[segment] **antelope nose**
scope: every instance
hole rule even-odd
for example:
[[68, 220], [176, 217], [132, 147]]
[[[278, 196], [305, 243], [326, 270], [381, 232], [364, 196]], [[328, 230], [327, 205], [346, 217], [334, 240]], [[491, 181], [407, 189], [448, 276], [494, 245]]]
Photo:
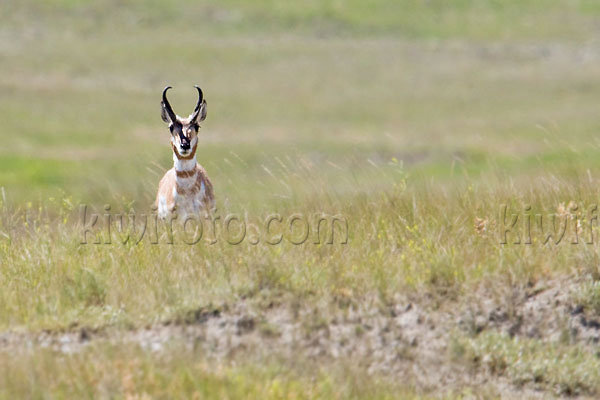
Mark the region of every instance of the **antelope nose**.
[[181, 143], [181, 148], [184, 150], [189, 150], [190, 146], [190, 144], [188, 143]]

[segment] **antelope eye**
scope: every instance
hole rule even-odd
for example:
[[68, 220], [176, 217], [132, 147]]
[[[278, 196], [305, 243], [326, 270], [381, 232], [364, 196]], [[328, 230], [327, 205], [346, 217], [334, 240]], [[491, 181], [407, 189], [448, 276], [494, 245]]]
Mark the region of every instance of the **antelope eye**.
[[178, 125], [174, 124], [173, 123], [170, 127], [169, 125], [169, 129], [172, 134], [178, 134], [182, 132], [182, 127]]

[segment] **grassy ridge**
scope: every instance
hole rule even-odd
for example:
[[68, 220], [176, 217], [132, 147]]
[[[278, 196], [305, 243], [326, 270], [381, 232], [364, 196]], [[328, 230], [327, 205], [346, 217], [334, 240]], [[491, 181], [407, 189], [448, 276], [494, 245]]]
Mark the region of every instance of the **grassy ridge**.
[[[596, 276], [597, 245], [586, 244], [590, 237], [597, 241], [597, 227], [591, 226], [589, 212], [599, 194], [594, 183], [572, 185], [560, 182], [533, 186], [492, 184], [493, 189], [463, 185], [454, 188], [409, 190], [403, 188], [370, 196], [331, 195], [324, 191], [320, 201], [276, 208], [284, 220], [266, 231], [263, 223], [268, 213], [236, 214], [247, 223], [247, 236], [240, 245], [230, 244], [240, 239], [237, 223], [227, 230], [224, 221], [229, 210], [220, 210], [215, 232], [206, 221], [202, 238], [175, 225], [174, 244], [170, 246], [166, 228], [161, 224], [157, 228], [159, 244], [152, 244], [153, 231], [151, 219], [145, 236], [137, 245], [133, 239], [141, 238], [139, 229], [125, 245], [115, 221], [110, 239], [103, 219], [93, 228], [88, 225], [87, 244], [82, 246], [84, 232], [79, 209], [68, 200], [63, 201], [60, 215], [47, 217], [47, 210], [30, 208], [18, 216], [5, 209], [1, 227], [1, 254], [6, 266], [0, 273], [2, 287], [0, 323], [4, 328], [62, 329], [74, 326], [100, 327], [112, 324], [135, 327], [170, 319], [206, 304], [232, 304], [247, 297], [290, 293], [309, 304], [318, 299], [328, 299], [333, 302], [340, 291], [350, 291], [357, 299], [375, 293], [382, 303], [393, 302], [398, 294], [430, 295], [455, 299], [479, 286], [497, 282], [527, 286], [542, 280], [575, 273], [584, 276]], [[536, 224], [531, 229], [532, 245], [526, 245], [525, 207], [532, 206], [531, 215], [555, 213], [573, 199], [577, 199], [580, 228], [578, 245], [570, 244], [575, 236], [573, 221], [567, 223], [560, 243], [543, 243], [553, 228], [547, 225], [542, 231]], [[348, 244], [341, 224], [336, 225], [332, 245], [326, 243], [332, 230], [325, 224], [317, 245], [316, 216], [323, 213], [342, 216], [348, 223]], [[518, 223], [506, 237], [509, 245], [501, 245], [512, 213], [521, 214]], [[290, 227], [289, 218], [298, 213], [306, 216], [308, 232], [300, 224]], [[284, 239], [277, 245], [267, 244], [279, 235]], [[505, 222], [501, 211], [505, 203], [509, 207]], [[295, 245], [305, 234], [309, 235], [306, 243]], [[475, 227], [477, 219], [483, 221], [480, 228]], [[101, 207], [92, 212], [105, 213]], [[519, 236], [521, 245], [513, 245]]]

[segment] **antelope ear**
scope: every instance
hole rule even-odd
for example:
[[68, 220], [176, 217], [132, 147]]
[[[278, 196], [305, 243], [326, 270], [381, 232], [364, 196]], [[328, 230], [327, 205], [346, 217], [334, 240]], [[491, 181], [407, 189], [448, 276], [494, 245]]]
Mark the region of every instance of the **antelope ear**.
[[170, 123], [173, 121], [171, 121], [165, 106], [164, 102], [161, 102], [161, 116], [162, 120], [166, 123]]
[[207, 105], [206, 100], [203, 100], [203, 101], [200, 107], [199, 114], [196, 120], [196, 122], [201, 122], [206, 119], [207, 113]]

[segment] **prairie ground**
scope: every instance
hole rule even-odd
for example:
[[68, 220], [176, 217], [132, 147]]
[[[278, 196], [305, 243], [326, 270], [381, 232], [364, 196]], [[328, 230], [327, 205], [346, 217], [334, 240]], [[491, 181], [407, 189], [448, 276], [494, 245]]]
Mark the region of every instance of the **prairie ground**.
[[[596, 397], [600, 394], [600, 280], [597, 207], [600, 190], [600, 108], [600, 8], [593, 0], [546, 1], [310, 1], [296, 4], [271, 1], [160, 1], [11, 0], [0, 3], [0, 328], [0, 398], [501, 398]], [[196, 102], [194, 83], [204, 88], [209, 114], [201, 129], [198, 160], [207, 170], [216, 188], [217, 212], [186, 227], [156, 223], [151, 208], [159, 179], [172, 164], [168, 131], [160, 118], [160, 91], [169, 83], [174, 110], [186, 116]]]

